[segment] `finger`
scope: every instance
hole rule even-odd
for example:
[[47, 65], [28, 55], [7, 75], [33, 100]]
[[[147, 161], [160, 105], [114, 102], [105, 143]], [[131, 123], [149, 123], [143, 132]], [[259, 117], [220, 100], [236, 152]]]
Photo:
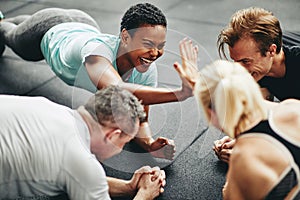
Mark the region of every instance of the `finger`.
[[195, 54], [192, 40], [189, 40], [187, 44], [188, 51], [187, 49], [188, 54], [188, 58], [191, 62], [191, 60], [194, 61], [193, 57], [194, 59], [194, 52]]
[[174, 157], [176, 151], [174, 146], [166, 146], [164, 147], [164, 151], [165, 157], [166, 157], [170, 160], [172, 160]]
[[162, 187], [161, 187], [159, 192], [162, 193], [164, 192], [164, 188]]
[[165, 146], [164, 149], [165, 154], [170, 155], [174, 155], [176, 151], [174, 147], [175, 146]]
[[177, 62], [175, 62], [173, 66], [174, 66], [175, 69], [178, 73], [180, 77], [184, 77], [185, 76], [185, 72], [183, 70], [182, 66]]
[[217, 154], [219, 152], [219, 148], [218, 148], [214, 146], [213, 149], [213, 151]]
[[230, 156], [232, 152], [233, 151], [226, 149], [224, 149], [220, 152], [219, 157], [223, 160], [229, 160]]
[[186, 37], [182, 42], [182, 51], [183, 49], [182, 53], [183, 52], [182, 56], [186, 61], [188, 59], [189, 51], [188, 44], [188, 40]]
[[159, 143], [164, 143], [168, 144], [168, 139], [164, 137], [159, 137], [158, 136], [157, 141], [159, 141]]
[[[164, 170], [160, 170], [160, 176], [161, 180], [165, 181], [166, 175]], [[164, 184], [165, 184], [165, 183], [164, 182]], [[163, 184], [163, 186], [164, 186], [164, 185]]]
[[166, 180], [164, 180], [161, 182], [161, 186], [164, 187], [166, 184]]
[[173, 160], [174, 158], [175, 153], [174, 155], [174, 153], [164, 152], [164, 158], [169, 160]]
[[159, 167], [153, 167], [152, 170], [151, 176], [152, 174], [151, 178], [151, 181], [155, 181], [160, 175], [161, 171]]
[[175, 141], [171, 139], [168, 139], [167, 142], [168, 145], [174, 147], [175, 149]]
[[218, 150], [220, 149], [223, 143], [221, 140], [217, 140], [215, 141], [214, 142], [214, 148]]
[[197, 66], [198, 54], [199, 49], [197, 45], [193, 47], [193, 57], [194, 65], [196, 65], [192, 67], [195, 67], [197, 70]]
[[164, 147], [165, 149], [163, 150], [167, 153], [168, 153], [172, 154], [176, 152], [175, 146], [172, 145], [168, 145]]
[[179, 47], [180, 55], [183, 62], [185, 55], [184, 43], [185, 39], [185, 38], [179, 42]]
[[193, 58], [193, 52], [192, 41], [190, 40], [186, 40], [184, 43], [184, 48], [185, 54], [184, 58], [186, 59], [186, 62], [190, 63], [192, 58]]
[[235, 143], [235, 141], [229, 141], [231, 142], [227, 142], [222, 145], [222, 150], [224, 148], [225, 149], [229, 149], [233, 148], [233, 147]]
[[135, 174], [141, 174], [150, 173], [148, 174], [152, 173], [152, 168], [149, 166], [144, 166], [135, 171]]
[[228, 147], [233, 147], [235, 145], [236, 141], [234, 138], [233, 140], [232, 140], [229, 142], [227, 144]]
[[[186, 38], [184, 38], [180, 43], [180, 50], [181, 58], [183, 63], [185, 62], [189, 62], [189, 61], [191, 58], [191, 53], [190, 40], [189, 40]], [[183, 65], [184, 70], [186, 66], [185, 64], [184, 64]]]
[[224, 136], [220, 141], [223, 143], [228, 142], [232, 140], [234, 140], [228, 136]]
[[221, 155], [220, 151], [215, 151], [215, 154], [219, 159]]
[[229, 158], [231, 158], [227, 155], [222, 155], [218, 158], [222, 161], [228, 163], [229, 162]]

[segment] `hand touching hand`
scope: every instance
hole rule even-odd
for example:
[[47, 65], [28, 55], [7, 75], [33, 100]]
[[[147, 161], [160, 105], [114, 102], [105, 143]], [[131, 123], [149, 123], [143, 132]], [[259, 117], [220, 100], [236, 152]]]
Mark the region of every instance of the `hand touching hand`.
[[224, 136], [222, 139], [214, 141], [214, 145], [213, 149], [215, 152], [215, 153], [219, 159], [227, 163], [229, 163], [230, 156], [232, 152], [232, 149], [236, 141], [236, 140], [231, 138], [227, 136]]
[[151, 168], [148, 166], [146, 166], [141, 168], [136, 171], [135, 172], [131, 180], [132, 186], [134, 186], [138, 191], [136, 196], [135, 199], [143, 199], [148, 200], [153, 199], [159, 195], [160, 194], [164, 192], [164, 188], [163, 188], [166, 184], [165, 176], [165, 172], [158, 167]]
[[175, 144], [173, 140], [168, 139], [164, 137], [159, 137], [151, 143], [150, 146], [149, 150], [151, 154], [153, 157], [162, 158], [170, 160], [172, 160], [174, 159], [174, 155], [176, 151], [175, 148]]

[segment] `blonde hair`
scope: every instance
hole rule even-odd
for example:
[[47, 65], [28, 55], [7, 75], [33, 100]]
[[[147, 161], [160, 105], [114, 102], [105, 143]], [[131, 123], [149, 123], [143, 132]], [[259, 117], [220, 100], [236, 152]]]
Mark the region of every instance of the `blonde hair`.
[[229, 23], [228, 26], [221, 31], [218, 37], [218, 48], [220, 57], [226, 57], [224, 47], [225, 43], [231, 47], [233, 47], [238, 40], [244, 37], [248, 37], [252, 38], [256, 42], [258, 46], [257, 46], [262, 56], [265, 56], [267, 51], [269, 50], [270, 45], [275, 44], [277, 45], [276, 53], [280, 52], [282, 45], [282, 32], [279, 21], [273, 14], [273, 13], [262, 8], [252, 7], [240, 10], [233, 14]]
[[200, 72], [200, 77], [195, 86], [194, 91], [194, 95], [202, 107], [208, 121], [210, 121], [209, 109], [214, 110], [218, 118], [219, 124], [224, 132], [234, 139], [237, 135], [236, 134], [245, 131], [246, 126], [250, 124], [249, 118], [260, 114], [264, 119], [267, 118], [267, 112], [264, 106], [264, 100], [258, 85], [246, 69], [239, 64], [223, 60], [218, 60], [203, 68]]

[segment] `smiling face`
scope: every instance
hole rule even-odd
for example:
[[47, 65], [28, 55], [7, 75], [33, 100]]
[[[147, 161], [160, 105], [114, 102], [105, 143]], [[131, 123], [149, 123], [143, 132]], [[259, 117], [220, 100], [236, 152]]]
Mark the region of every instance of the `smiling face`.
[[[164, 48], [166, 41], [166, 27], [159, 25], [145, 25], [135, 30], [131, 37], [128, 31], [124, 29], [122, 32], [122, 38], [123, 46], [126, 46], [126, 51], [124, 55], [128, 64], [136, 68], [136, 70], [142, 73], [146, 72], [149, 69], [150, 65], [164, 53]], [[123, 66], [118, 66], [121, 67]]]
[[269, 74], [271, 70], [273, 59], [274, 52], [269, 52], [271, 51], [266, 52], [266, 56], [262, 56], [260, 52], [256, 42], [251, 38], [250, 37], [246, 37], [240, 39], [235, 43], [233, 47], [229, 47], [229, 51], [231, 59], [239, 63], [248, 70], [251, 75], [253, 76], [256, 81], [258, 81]]

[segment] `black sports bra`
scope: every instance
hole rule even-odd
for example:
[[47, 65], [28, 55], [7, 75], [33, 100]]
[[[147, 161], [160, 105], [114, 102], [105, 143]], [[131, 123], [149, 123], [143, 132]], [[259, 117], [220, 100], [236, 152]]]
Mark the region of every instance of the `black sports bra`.
[[[266, 134], [274, 138], [283, 144], [290, 152], [293, 157], [296, 164], [297, 164], [298, 168], [300, 168], [300, 146], [297, 146], [297, 145], [290, 142], [275, 132], [270, 125], [270, 124], [268, 120], [264, 120], [251, 129], [241, 134], [242, 135], [249, 133], [264, 134]], [[279, 200], [284, 199], [291, 190], [295, 185], [300, 184], [297, 179], [297, 170], [299, 174], [299, 169], [291, 168], [289, 170], [276, 186], [269, 192], [265, 199], [268, 200]], [[300, 199], [300, 190], [298, 193], [293, 199], [298, 200]]]
[[[282, 143], [291, 153], [295, 161], [299, 168], [300, 168], [300, 146], [296, 146], [298, 145], [292, 143], [281, 136], [272, 129], [268, 120], [263, 120], [265, 121], [262, 121], [257, 125], [251, 129], [241, 134], [251, 133], [255, 132], [256, 133], [260, 133], [269, 135], [273, 137]], [[299, 133], [300, 135], [300, 131], [299, 129]]]

